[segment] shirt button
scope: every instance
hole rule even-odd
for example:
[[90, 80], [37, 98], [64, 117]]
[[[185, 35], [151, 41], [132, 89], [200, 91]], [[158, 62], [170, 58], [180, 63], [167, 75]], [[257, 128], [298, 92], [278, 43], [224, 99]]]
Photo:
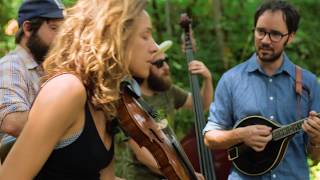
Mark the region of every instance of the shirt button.
[[272, 174], [272, 178], [276, 178], [276, 174]]
[[273, 120], [274, 118], [273, 114], [272, 116], [271, 114], [270, 119]]
[[268, 98], [272, 101], [274, 98], [275, 97], [271, 96]]
[[270, 84], [273, 80], [271, 79], [269, 79]]

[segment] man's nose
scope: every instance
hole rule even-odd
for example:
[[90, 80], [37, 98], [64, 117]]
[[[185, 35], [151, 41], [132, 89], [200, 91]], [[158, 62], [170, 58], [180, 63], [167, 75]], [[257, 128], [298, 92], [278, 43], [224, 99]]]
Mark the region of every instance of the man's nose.
[[170, 68], [167, 62], [164, 62], [163, 67], [164, 65], [164, 68], [169, 70]]
[[271, 43], [272, 42], [270, 36], [270, 34], [268, 33], [264, 34], [266, 35], [260, 40], [264, 43]]

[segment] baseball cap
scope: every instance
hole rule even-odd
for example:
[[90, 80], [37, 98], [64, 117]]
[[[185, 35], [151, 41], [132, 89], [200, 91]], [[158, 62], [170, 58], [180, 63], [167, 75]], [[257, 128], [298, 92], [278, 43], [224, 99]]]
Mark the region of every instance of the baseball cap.
[[20, 7], [18, 13], [18, 23], [20, 27], [22, 25], [24, 21], [39, 17], [53, 19], [61, 19], [64, 17], [63, 14], [64, 6], [60, 0], [25, 0]]
[[167, 40], [163, 42], [159, 45], [158, 46], [159, 50], [154, 54], [156, 55], [160, 53], [164, 53], [172, 46], [173, 42], [171, 40]]

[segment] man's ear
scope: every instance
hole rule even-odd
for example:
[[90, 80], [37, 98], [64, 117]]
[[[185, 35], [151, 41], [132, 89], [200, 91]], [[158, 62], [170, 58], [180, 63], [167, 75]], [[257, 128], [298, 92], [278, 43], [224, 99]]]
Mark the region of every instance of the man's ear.
[[289, 36], [288, 41], [287, 45], [288, 44], [290, 44], [293, 40], [295, 36], [296, 33], [294, 32], [291, 33], [287, 36]]
[[28, 38], [31, 36], [32, 31], [31, 30], [31, 26], [30, 21], [24, 21], [22, 25], [23, 33], [24, 31], [24, 36]]

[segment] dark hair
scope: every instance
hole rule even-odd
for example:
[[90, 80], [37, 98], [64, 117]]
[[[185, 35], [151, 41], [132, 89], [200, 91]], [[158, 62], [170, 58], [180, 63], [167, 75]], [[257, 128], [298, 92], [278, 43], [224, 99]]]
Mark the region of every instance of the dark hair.
[[255, 14], [254, 25], [255, 27], [258, 20], [258, 19], [265, 11], [270, 10], [273, 12], [277, 11], [279, 10], [283, 12], [283, 17], [286, 23], [288, 29], [288, 33], [296, 32], [298, 28], [300, 17], [299, 13], [297, 10], [297, 9], [287, 2], [282, 0], [267, 0], [258, 8]]
[[[32, 32], [32, 34], [37, 32], [41, 26], [46, 20], [47, 22], [47, 19], [45, 18], [35, 18], [27, 21], [30, 21], [30, 29], [28, 31]], [[22, 38], [24, 34], [23, 28], [22, 26], [24, 25], [21, 25], [15, 36], [15, 43], [18, 44], [20, 43]]]

